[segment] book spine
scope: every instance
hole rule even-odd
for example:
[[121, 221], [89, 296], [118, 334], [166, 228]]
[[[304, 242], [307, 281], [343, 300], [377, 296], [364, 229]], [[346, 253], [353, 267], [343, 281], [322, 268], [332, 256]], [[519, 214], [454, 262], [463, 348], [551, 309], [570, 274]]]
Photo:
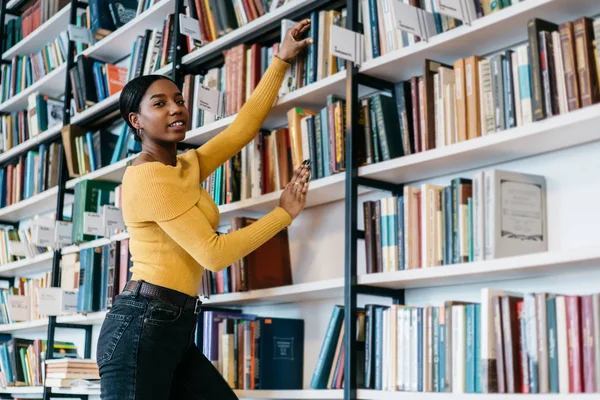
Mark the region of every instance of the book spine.
[[577, 296], [566, 296], [567, 329], [568, 347], [569, 375], [569, 393], [583, 393], [582, 370], [581, 334], [580, 313], [580, 298]]
[[583, 370], [583, 392], [588, 393], [596, 393], [595, 371], [597, 366], [595, 359], [594, 343], [593, 308], [593, 300], [591, 295], [586, 295], [581, 297], [581, 323]]

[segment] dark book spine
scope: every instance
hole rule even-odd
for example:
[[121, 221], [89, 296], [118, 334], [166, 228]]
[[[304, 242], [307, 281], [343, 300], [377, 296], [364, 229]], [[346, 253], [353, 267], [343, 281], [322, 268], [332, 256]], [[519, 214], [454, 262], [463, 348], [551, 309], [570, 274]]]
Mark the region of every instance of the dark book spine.
[[504, 360], [504, 345], [503, 341], [504, 333], [501, 321], [502, 321], [502, 308], [501, 301], [499, 296], [494, 296], [492, 299], [493, 315], [496, 349], [496, 366], [498, 389], [498, 393], [506, 393], [505, 367]]
[[381, 206], [379, 201], [375, 201], [375, 213], [374, 217], [375, 223], [375, 250], [376, 262], [375, 266], [376, 268], [374, 272], [383, 272], [382, 246], [381, 221]]
[[372, 224], [371, 207], [371, 201], [363, 201], [364, 225], [365, 246], [366, 256], [366, 269], [368, 274], [373, 273], [374, 271], [374, 257]]
[[374, 389], [374, 384], [373, 373], [374, 367], [373, 363], [374, 355], [374, 305], [365, 305], [366, 312], [365, 317], [365, 354], [364, 387], [367, 389]]
[[492, 89], [494, 101], [495, 119], [495, 130], [500, 131], [505, 129], [504, 80], [504, 70], [503, 66], [504, 62], [504, 55], [500, 54], [492, 57], [491, 59], [492, 85]]
[[411, 100], [412, 104], [413, 124], [413, 134], [414, 152], [417, 153], [422, 151], [421, 146], [421, 138], [420, 131], [421, 133], [420, 120], [421, 122], [420, 115], [419, 88], [419, 78], [414, 76], [411, 80]]
[[502, 327], [504, 335], [505, 364], [506, 368], [506, 389], [507, 393], [516, 393], [520, 392], [521, 386], [521, 375], [519, 367], [519, 329], [517, 311], [516, 305], [517, 299], [507, 296], [503, 296], [501, 308], [502, 310]]
[[375, 390], [382, 390], [382, 380], [383, 368], [382, 364], [383, 346], [383, 307], [375, 307], [375, 319], [374, 336], [375, 340], [374, 369], [374, 386]]
[[551, 297], [546, 300], [546, 315], [547, 325], [548, 347], [549, 378], [549, 389], [550, 393], [559, 393], [559, 382], [558, 359], [557, 336], [556, 302], [556, 297]]
[[505, 106], [505, 124], [507, 129], [516, 127], [515, 100], [514, 82], [512, 60], [512, 54], [515, 53], [511, 50], [507, 50], [504, 56], [503, 64], [505, 97], [504, 96]]
[[579, 92], [579, 81], [577, 75], [577, 70], [575, 58], [575, 45], [573, 29], [573, 22], [567, 22], [563, 24], [559, 28], [564, 70], [564, 77], [566, 86], [568, 106], [568, 110], [571, 111], [578, 109], [581, 107]]
[[542, 73], [540, 61], [539, 31], [546, 31], [551, 32], [557, 30], [558, 28], [555, 24], [536, 18], [534, 18], [528, 22], [528, 31], [532, 84], [533, 119], [536, 121], [546, 118], [545, 101], [543, 94], [542, 79]]
[[583, 17], [574, 22], [574, 32], [577, 70], [579, 79], [581, 104], [584, 107], [598, 103], [600, 97], [594, 52], [593, 37], [594, 39], [593, 24], [593, 19]]

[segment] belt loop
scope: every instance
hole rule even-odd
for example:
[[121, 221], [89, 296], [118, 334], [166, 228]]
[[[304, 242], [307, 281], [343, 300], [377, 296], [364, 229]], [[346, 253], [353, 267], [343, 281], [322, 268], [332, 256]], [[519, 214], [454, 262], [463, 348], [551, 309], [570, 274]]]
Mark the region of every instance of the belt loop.
[[143, 280], [138, 280], [135, 288], [134, 289], [133, 293], [133, 297], [137, 297], [139, 294], [141, 287], [144, 282]]

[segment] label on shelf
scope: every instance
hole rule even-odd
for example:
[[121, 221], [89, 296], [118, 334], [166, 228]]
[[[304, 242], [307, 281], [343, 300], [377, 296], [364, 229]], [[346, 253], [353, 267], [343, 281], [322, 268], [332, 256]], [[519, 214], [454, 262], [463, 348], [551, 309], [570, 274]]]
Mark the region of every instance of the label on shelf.
[[91, 30], [71, 24], [68, 24], [68, 31], [69, 39], [73, 41], [89, 44], [94, 44], [94, 39]]
[[8, 311], [9, 317], [12, 321], [12, 322], [27, 321], [31, 320], [30, 305], [30, 296], [12, 295], [8, 295], [7, 298]]
[[84, 234], [95, 235], [104, 235], [104, 227], [102, 214], [98, 213], [90, 212], [84, 212], [84, 219], [83, 223], [84, 227]]
[[56, 221], [55, 230], [55, 248], [61, 248], [72, 244], [72, 222], [62, 221]]
[[125, 230], [125, 225], [123, 220], [122, 211], [120, 208], [107, 205], [103, 205], [103, 220], [104, 228], [106, 232], [105, 236], [107, 237], [111, 235], [114, 230]]
[[38, 291], [39, 295], [38, 300], [38, 312], [43, 315], [50, 316], [58, 316], [65, 313], [77, 312], [78, 291], [66, 290], [59, 288], [53, 287], [51, 288], [39, 288]]
[[200, 28], [200, 24], [198, 20], [190, 17], [184, 14], [179, 14], [180, 20], [179, 18], [180, 26], [180, 33], [184, 35], [188, 36], [195, 40], [198, 43], [194, 43], [198, 46], [201, 46], [203, 43]]
[[330, 26], [330, 51], [332, 55], [351, 61], [357, 65], [361, 65], [365, 59], [364, 35], [335, 25]]
[[475, 6], [473, 1], [465, 0], [436, 0], [439, 9], [439, 13], [458, 19], [468, 24], [472, 23], [477, 17]]
[[396, 0], [392, 2], [396, 19], [397, 28], [401, 30], [417, 36], [426, 41], [431, 37], [437, 34], [437, 32], [434, 15], [422, 9], [403, 3], [399, 0]]
[[224, 93], [201, 84], [200, 83], [198, 90], [198, 107], [203, 110], [215, 114], [220, 118], [224, 117]]

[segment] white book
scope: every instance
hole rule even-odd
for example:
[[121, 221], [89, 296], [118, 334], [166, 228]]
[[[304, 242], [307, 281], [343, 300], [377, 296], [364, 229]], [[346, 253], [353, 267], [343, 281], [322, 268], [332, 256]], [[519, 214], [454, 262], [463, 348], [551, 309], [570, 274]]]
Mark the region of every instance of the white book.
[[478, 63], [480, 85], [481, 113], [481, 126], [482, 136], [484, 136], [495, 132], [495, 111], [492, 84], [491, 64], [489, 60], [483, 59]]
[[511, 55], [511, 60], [512, 68], [513, 88], [515, 101], [514, 110], [515, 108], [516, 122], [517, 126], [523, 126], [523, 120], [521, 104], [520, 99], [521, 98], [520, 91], [519, 67], [518, 60], [518, 55], [515, 51]]
[[452, 370], [452, 393], [466, 393], [466, 320], [465, 305], [454, 305], [452, 308]]
[[392, 305], [389, 310], [389, 316], [388, 320], [389, 324], [389, 345], [388, 352], [390, 361], [388, 371], [388, 386], [389, 390], [395, 391], [398, 389], [397, 382], [397, 360], [396, 362], [397, 346], [398, 328], [397, 324], [399, 307], [398, 305]]
[[397, 390], [404, 391], [404, 370], [405, 366], [404, 359], [405, 352], [404, 351], [404, 339], [405, 341], [404, 332], [404, 316], [406, 309], [404, 306], [399, 306], [397, 310], [397, 332], [396, 355], [396, 359], [397, 363], [396, 370], [396, 382]]
[[406, 308], [404, 311], [403, 322], [404, 326], [403, 336], [404, 334], [403, 345], [403, 351], [404, 355], [403, 357], [404, 365], [402, 381], [403, 381], [403, 385], [402, 390], [406, 391], [410, 391], [411, 367], [412, 367], [411, 360], [411, 330], [412, 308]]
[[473, 200], [473, 243], [474, 261], [483, 261], [485, 258], [485, 217], [484, 210], [485, 212], [484, 179], [484, 172], [482, 171], [474, 175], [472, 180]]
[[569, 392], [569, 365], [568, 354], [569, 354], [567, 321], [566, 310], [566, 301], [565, 296], [556, 296], [556, 310], [557, 332], [558, 367], [559, 381], [559, 393], [568, 394]]
[[412, 310], [411, 325], [411, 342], [410, 346], [411, 352], [411, 367], [410, 386], [410, 390], [414, 392], [418, 391], [418, 351], [417, 353], [419, 339], [418, 334], [418, 324], [419, 322], [418, 311], [416, 308]]
[[493, 169], [485, 172], [485, 259], [500, 258], [547, 251], [548, 240], [547, 235], [546, 194], [546, 181], [544, 176]]

